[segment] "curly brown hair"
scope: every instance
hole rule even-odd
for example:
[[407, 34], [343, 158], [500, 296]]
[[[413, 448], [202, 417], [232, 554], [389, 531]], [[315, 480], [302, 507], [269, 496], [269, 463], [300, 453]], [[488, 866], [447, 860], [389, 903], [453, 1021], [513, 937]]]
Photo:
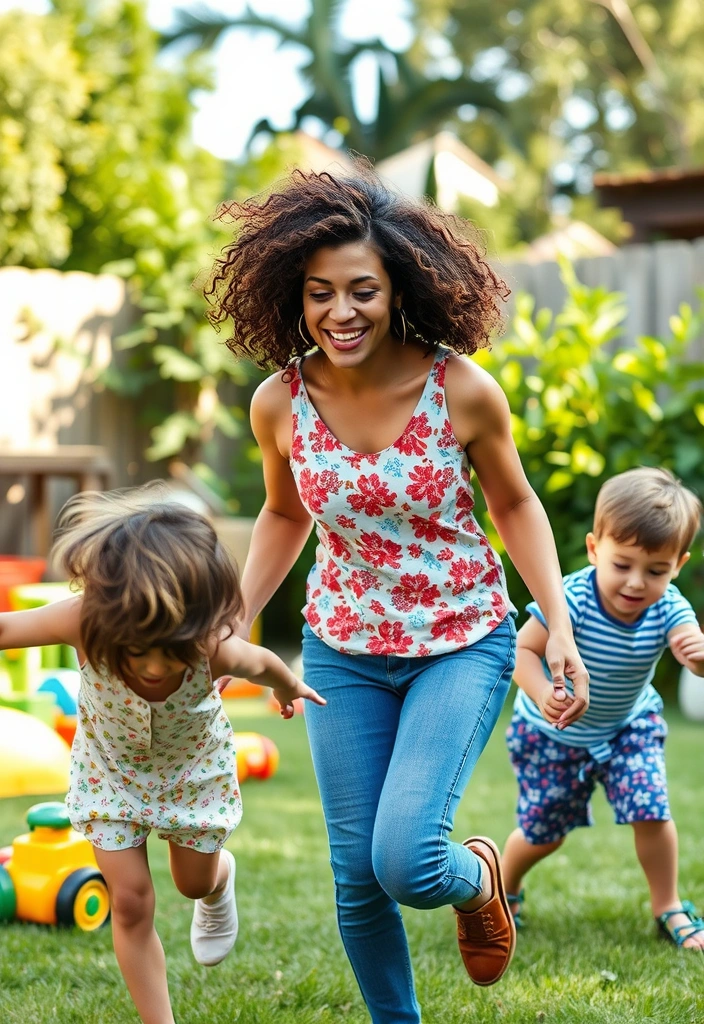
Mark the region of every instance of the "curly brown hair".
[[160, 647], [191, 667], [204, 655], [209, 641], [232, 633], [233, 624], [243, 607], [236, 567], [207, 519], [171, 498], [158, 484], [123, 491], [82, 493], [69, 500], [60, 513], [53, 556], [69, 578], [74, 588], [83, 592], [80, 621], [81, 642], [88, 660], [96, 672], [105, 667], [112, 675], [123, 676], [128, 649]]
[[207, 317], [216, 328], [232, 316], [232, 335], [225, 344], [238, 356], [245, 356], [261, 367], [286, 367], [293, 357], [303, 355], [312, 347], [299, 335], [305, 261], [318, 249], [360, 241], [368, 242], [378, 251], [396, 293], [402, 292], [409, 336], [433, 348], [442, 342], [458, 352], [469, 354], [489, 344], [490, 336], [502, 325], [501, 301], [506, 299], [510, 290], [489, 266], [475, 231], [465, 221], [390, 191], [370, 168], [358, 162], [355, 173], [350, 177], [296, 170], [269, 196], [255, 196], [243, 203], [224, 202], [216, 217], [239, 226], [239, 234], [218, 257], [203, 291], [211, 306]]

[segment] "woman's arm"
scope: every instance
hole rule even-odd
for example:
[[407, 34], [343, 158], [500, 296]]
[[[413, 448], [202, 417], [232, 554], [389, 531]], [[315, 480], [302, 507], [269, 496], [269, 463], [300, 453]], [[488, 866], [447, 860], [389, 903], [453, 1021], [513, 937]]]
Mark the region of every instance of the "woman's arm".
[[576, 700], [569, 694], [563, 695], [555, 691], [554, 685], [547, 680], [543, 667], [543, 661], [549, 636], [548, 631], [533, 615], [528, 620], [519, 631], [517, 637], [516, 664], [514, 672], [514, 679], [516, 683], [536, 705], [544, 718], [561, 730], [577, 721], [587, 709], [587, 702]]
[[250, 413], [252, 428], [262, 454], [266, 496], [264, 505], [256, 521], [241, 582], [244, 602], [244, 612], [237, 630], [240, 636], [248, 636], [252, 623], [281, 584], [296, 561], [312, 529], [312, 520], [301, 502], [288, 461], [291, 436], [291, 410], [289, 389], [277, 373], [262, 383], [253, 396]]
[[0, 650], [48, 646], [65, 643], [78, 648], [80, 644], [80, 619], [81, 597], [74, 597], [39, 608], [26, 611], [9, 612], [0, 614]]
[[281, 713], [284, 718], [290, 718], [294, 714], [293, 701], [298, 698], [308, 699], [322, 706], [327, 702], [314, 690], [293, 674], [285, 663], [276, 655], [268, 649], [248, 643], [240, 637], [233, 635], [219, 643], [214, 653], [210, 658], [211, 675], [214, 679], [224, 675], [246, 677], [249, 681], [272, 688], [275, 696], [281, 707]]
[[549, 632], [545, 654], [555, 690], [564, 693], [564, 675], [572, 680], [576, 700], [588, 704], [588, 675], [575, 645], [562, 583], [562, 577], [553, 535], [545, 510], [527, 480], [511, 434], [509, 406], [503, 391], [488, 373], [469, 361], [454, 359], [450, 363], [447, 379], [447, 397], [456, 436], [466, 450], [482, 489], [490, 516], [513, 563], [545, 617]]

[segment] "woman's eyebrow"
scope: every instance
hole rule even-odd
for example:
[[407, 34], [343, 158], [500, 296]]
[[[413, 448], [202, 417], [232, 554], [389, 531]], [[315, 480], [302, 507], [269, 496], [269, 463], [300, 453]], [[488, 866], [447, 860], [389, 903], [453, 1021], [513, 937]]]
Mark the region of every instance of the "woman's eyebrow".
[[[367, 280], [379, 280], [373, 275], [370, 274], [364, 275], [351, 280], [350, 284], [357, 284]], [[333, 283], [326, 279], [311, 275], [306, 279], [306, 283], [310, 281], [329, 285]]]

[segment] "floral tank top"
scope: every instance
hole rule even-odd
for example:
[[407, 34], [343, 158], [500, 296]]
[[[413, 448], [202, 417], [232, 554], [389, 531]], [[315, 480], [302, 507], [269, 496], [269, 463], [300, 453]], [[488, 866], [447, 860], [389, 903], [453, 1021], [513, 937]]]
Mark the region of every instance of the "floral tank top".
[[498, 626], [509, 610], [503, 570], [499, 559], [474, 518], [469, 462], [450, 425], [445, 394], [445, 376], [450, 350], [440, 346], [415, 411], [400, 438], [381, 452], [361, 455], [342, 445], [321, 419], [307, 394], [301, 371], [301, 359], [291, 366], [292, 440], [290, 463], [302, 502], [315, 523], [318, 540], [316, 559], [308, 578], [304, 617], [315, 634], [330, 646], [344, 653], [414, 657], [437, 655], [473, 644]]

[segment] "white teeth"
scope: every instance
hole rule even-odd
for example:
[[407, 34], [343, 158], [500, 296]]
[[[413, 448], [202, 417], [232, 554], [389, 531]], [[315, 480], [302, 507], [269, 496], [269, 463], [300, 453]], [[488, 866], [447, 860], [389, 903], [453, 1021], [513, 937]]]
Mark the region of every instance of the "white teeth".
[[332, 338], [337, 341], [341, 342], [357, 340], [363, 334], [365, 329], [361, 329], [351, 333], [344, 333], [329, 331]]

